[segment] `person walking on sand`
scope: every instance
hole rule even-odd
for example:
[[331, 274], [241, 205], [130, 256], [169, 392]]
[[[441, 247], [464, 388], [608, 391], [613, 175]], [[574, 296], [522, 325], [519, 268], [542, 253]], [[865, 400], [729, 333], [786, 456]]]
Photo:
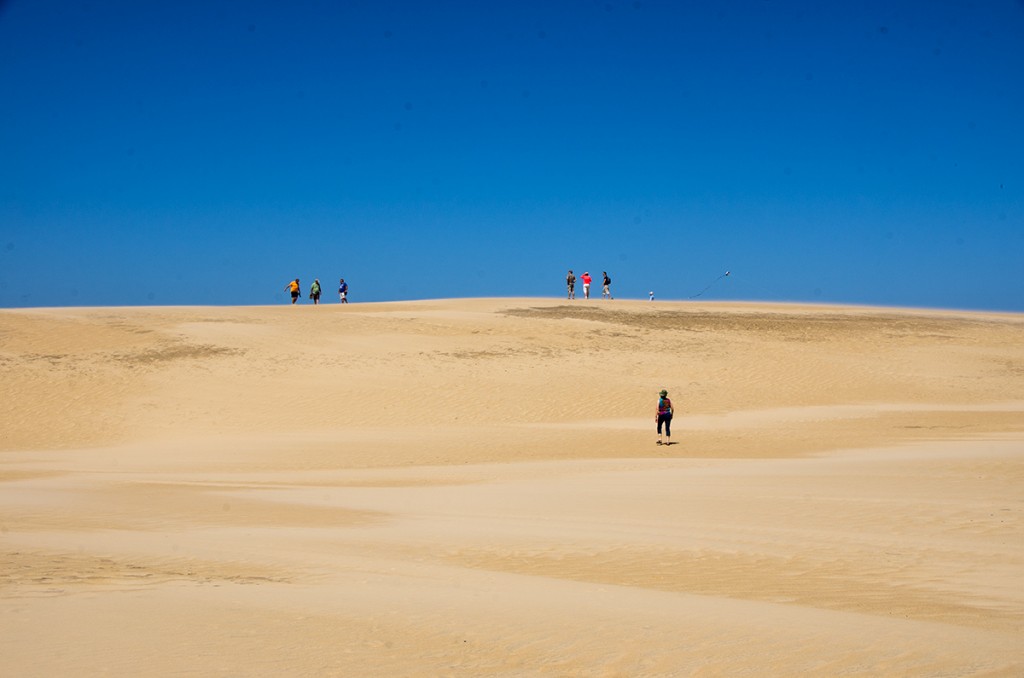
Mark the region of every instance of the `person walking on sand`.
[[612, 299], [610, 288], [611, 280], [606, 271], [603, 274], [603, 282], [602, 297], [606, 299]]
[[348, 303], [347, 297], [348, 289], [348, 285], [342, 277], [339, 281], [339, 287], [338, 291], [339, 295], [340, 303]]
[[584, 273], [581, 277], [581, 281], [583, 282], [584, 298], [589, 300], [589, 294], [592, 278], [588, 272], [584, 272]]
[[569, 269], [566, 279], [568, 299], [571, 300], [575, 298], [574, 290], [576, 279], [576, 277], [571, 269]]
[[313, 301], [314, 305], [318, 305], [322, 290], [318, 279], [315, 279], [310, 289], [310, 297]]
[[658, 438], [657, 444], [662, 446], [662, 428], [664, 424], [665, 436], [665, 444], [671, 444], [671, 435], [670, 428], [673, 415], [673, 409], [671, 401], [668, 397], [668, 391], [663, 389], [659, 394], [658, 406], [656, 417]]
[[298, 277], [291, 282], [287, 284], [284, 289], [290, 291], [291, 295], [291, 302], [294, 306], [296, 303], [300, 293], [300, 282]]

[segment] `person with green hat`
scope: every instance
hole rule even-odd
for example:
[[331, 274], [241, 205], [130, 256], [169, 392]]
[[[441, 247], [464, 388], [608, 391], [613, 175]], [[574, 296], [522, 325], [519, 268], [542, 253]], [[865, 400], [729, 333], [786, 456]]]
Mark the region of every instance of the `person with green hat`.
[[664, 424], [665, 436], [665, 444], [671, 444], [670, 438], [671, 438], [670, 426], [673, 415], [673, 409], [671, 401], [668, 397], [668, 391], [663, 389], [659, 394], [658, 407], [656, 417], [658, 438], [657, 442], [658, 446], [663, 444], [662, 435], [662, 428]]

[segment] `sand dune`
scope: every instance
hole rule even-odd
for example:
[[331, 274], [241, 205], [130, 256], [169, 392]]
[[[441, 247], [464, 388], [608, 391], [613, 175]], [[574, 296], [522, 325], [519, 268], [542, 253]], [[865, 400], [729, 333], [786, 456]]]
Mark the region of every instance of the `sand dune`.
[[[0, 672], [4, 675], [546, 675], [555, 676], [796, 675], [1022, 675], [1024, 666], [1024, 321], [1022, 315], [793, 305], [483, 299], [315, 307], [34, 309], [0, 311]], [[676, 403], [675, 445], [654, 446], [653, 408], [663, 386]]]

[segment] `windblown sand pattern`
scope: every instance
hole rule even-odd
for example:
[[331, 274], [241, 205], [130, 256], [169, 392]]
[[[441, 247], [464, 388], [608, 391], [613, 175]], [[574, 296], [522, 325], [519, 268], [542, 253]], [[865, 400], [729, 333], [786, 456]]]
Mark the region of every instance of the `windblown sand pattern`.
[[[619, 676], [760, 675], [1024, 675], [1024, 316], [1009, 314], [784, 305], [513, 299], [255, 308], [149, 308], [0, 310], [0, 675]], [[654, 405], [660, 388], [668, 389], [677, 409], [671, 446], [655, 446]]]

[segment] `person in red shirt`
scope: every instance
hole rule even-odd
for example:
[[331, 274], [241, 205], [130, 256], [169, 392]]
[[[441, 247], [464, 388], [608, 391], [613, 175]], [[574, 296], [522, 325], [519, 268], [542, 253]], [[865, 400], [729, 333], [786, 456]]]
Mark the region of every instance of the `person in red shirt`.
[[583, 283], [584, 297], [585, 299], [589, 299], [589, 294], [592, 278], [588, 272], [584, 272], [581, 277]]

